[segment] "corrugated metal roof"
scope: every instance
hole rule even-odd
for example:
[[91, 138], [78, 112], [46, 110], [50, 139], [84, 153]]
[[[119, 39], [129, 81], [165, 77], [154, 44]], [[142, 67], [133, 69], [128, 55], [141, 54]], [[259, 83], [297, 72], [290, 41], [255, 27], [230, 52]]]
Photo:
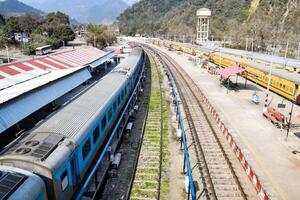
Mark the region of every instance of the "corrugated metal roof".
[[[111, 54], [111, 52], [105, 52], [93, 47], [84, 47], [84, 48], [68, 50], [69, 51], [60, 52], [46, 56], [19, 62], [0, 65], [0, 104], [5, 102], [33, 89], [41, 86], [56, 79], [67, 75], [88, 65], [93, 62], [102, 58], [106, 58], [107, 55]], [[37, 79], [34, 81], [32, 80]]]
[[[0, 90], [0, 105], [12, 99], [32, 90], [52, 82], [56, 80], [83, 68], [85, 67], [77, 67], [75, 68], [71, 68], [61, 71], [48, 71], [48, 72], [41, 75], [37, 78], [27, 79], [27, 81], [21, 82], [20, 82], [12, 87], [7, 88], [3, 90]], [[26, 76], [23, 73], [16, 78], [22, 78], [22, 76]]]
[[[92, 78], [87, 68], [78, 71], [74, 68], [75, 69], [66, 69], [63, 73], [51, 72], [56, 74], [51, 74], [51, 79], [57, 79], [62, 77], [68, 75], [67, 77], [58, 80], [44, 87], [36, 89], [34, 92], [30, 92], [20, 98], [15, 99], [11, 101], [0, 106], [0, 133], [4, 131], [10, 127], [44, 106], [56, 99], [65, 94], [79, 85], [90, 78]], [[40, 79], [34, 79], [18, 85], [18, 88], [12, 88], [11, 92], [15, 94], [42, 84], [45, 84], [51, 82], [49, 78], [46, 74]], [[0, 96], [2, 96], [2, 91], [0, 91]]]
[[96, 59], [89, 64], [90, 67], [93, 68], [97, 67], [105, 62], [109, 60], [116, 55], [118, 54], [114, 51], [112, 51], [110, 52], [104, 56], [100, 58]]

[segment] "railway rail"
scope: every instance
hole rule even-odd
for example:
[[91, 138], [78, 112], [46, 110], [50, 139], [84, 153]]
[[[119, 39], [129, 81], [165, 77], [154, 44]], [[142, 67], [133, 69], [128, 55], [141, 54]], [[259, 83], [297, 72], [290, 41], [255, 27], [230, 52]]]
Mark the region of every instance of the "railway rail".
[[201, 103], [201, 96], [197, 87], [187, 74], [182, 70], [180, 66], [165, 54], [154, 49], [149, 48], [155, 51], [165, 65], [174, 78], [178, 88], [188, 121], [192, 129], [192, 136], [196, 149], [196, 153], [199, 164], [200, 162], [199, 168], [204, 174], [206, 182], [204, 185], [205, 194], [207, 199], [248, 199], [238, 177], [234, 167], [231, 162], [228, 154], [235, 154], [231, 151], [226, 150], [229, 146], [224, 147], [222, 140], [213, 127], [205, 110]]
[[146, 122], [141, 149], [133, 182], [130, 195], [130, 199], [134, 200], [147, 199], [160, 199], [161, 178], [162, 168], [162, 146], [163, 140], [162, 136], [163, 132], [163, 101], [161, 84], [161, 80], [159, 74], [158, 63], [155, 57], [149, 52], [148, 52], [151, 68], [151, 91]]

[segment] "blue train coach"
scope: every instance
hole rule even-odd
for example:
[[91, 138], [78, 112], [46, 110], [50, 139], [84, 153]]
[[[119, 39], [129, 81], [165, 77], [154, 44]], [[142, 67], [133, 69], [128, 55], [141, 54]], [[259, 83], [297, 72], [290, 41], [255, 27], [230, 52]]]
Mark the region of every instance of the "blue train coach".
[[[87, 91], [69, 104], [61, 109], [56, 113], [25, 136], [9, 145], [5, 150], [0, 157], [0, 170], [6, 171], [6, 166], [10, 167], [10, 171], [17, 169], [15, 173], [20, 174], [24, 174], [28, 177], [34, 177], [32, 184], [31, 190], [39, 190], [35, 192], [42, 195], [29, 196], [24, 195], [22, 199], [44, 199], [43, 194], [47, 193], [47, 199], [72, 199], [85, 179], [88, 171], [96, 157], [104, 147], [114, 125], [137, 84], [143, 70], [144, 54], [142, 48], [136, 47], [127, 58], [126, 58], [111, 72], [104, 77]], [[15, 195], [21, 190], [13, 189], [7, 194]], [[42, 181], [39, 187], [35, 187], [36, 182]], [[14, 199], [13, 196], [6, 196], [7, 198]], [[30, 182], [26, 184], [30, 187]]]

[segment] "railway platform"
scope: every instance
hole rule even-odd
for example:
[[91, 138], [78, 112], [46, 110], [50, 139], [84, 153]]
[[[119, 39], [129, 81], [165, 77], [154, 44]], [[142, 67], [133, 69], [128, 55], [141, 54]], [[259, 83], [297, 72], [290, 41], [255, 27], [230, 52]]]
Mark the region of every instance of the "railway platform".
[[[222, 120], [230, 130], [235, 140], [241, 148], [255, 173], [260, 179], [264, 188], [271, 199], [297, 199], [299, 195], [300, 177], [300, 147], [300, 131], [295, 128], [291, 129], [288, 138], [286, 135], [286, 130], [281, 130], [278, 128], [262, 115], [265, 96], [265, 89], [256, 85], [248, 80], [246, 89], [243, 88], [244, 82], [240, 76], [238, 82], [240, 89], [239, 91], [230, 90], [228, 95], [226, 87], [221, 86], [217, 77], [208, 73], [206, 69], [202, 69], [198, 66], [186, 56], [177, 53], [160, 47], [156, 47], [168, 54], [183, 67], [183, 69], [187, 72], [209, 99], [214, 108], [220, 113]], [[279, 111], [287, 116], [291, 108], [291, 103], [279, 96], [271, 92], [269, 96], [270, 106], [277, 108], [278, 103], [286, 103], [286, 108], [278, 108]], [[254, 104], [251, 100], [251, 96], [255, 90], [260, 99], [260, 104]], [[293, 112], [293, 117], [300, 114], [300, 107], [295, 105]], [[300, 122], [292, 121], [294, 124]]]

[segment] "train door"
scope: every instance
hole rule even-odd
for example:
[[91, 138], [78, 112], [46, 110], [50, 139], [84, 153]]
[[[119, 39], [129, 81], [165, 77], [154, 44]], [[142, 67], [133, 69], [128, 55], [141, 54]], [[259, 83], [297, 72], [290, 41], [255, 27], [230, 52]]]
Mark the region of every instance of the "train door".
[[299, 85], [295, 84], [295, 96], [296, 104], [299, 105], [300, 105], [300, 89]]
[[75, 187], [76, 186], [78, 182], [77, 178], [78, 176], [77, 177], [78, 172], [76, 158], [76, 154], [73, 154], [70, 161], [71, 177], [73, 187]]

